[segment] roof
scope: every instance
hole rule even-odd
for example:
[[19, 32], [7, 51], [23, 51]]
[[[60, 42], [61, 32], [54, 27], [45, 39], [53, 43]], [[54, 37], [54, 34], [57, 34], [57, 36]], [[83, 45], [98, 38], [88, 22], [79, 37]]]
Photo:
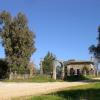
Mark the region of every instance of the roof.
[[95, 64], [91, 61], [65, 61], [64, 63], [65, 65], [68, 64], [66, 65], [75, 64]]

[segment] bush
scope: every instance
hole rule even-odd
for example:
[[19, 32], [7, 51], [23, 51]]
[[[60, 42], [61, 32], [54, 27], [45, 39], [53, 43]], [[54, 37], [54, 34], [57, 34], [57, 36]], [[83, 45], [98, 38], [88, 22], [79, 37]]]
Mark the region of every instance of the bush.
[[72, 76], [68, 76], [64, 79], [67, 81], [78, 81], [82, 80], [86, 80], [90, 79], [82, 75], [74, 75]]

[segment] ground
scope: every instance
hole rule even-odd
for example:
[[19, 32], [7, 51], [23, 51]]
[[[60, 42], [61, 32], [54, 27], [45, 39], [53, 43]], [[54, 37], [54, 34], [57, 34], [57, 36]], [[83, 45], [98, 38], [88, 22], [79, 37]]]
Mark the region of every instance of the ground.
[[45, 94], [57, 91], [62, 90], [69, 87], [83, 85], [89, 84], [90, 83], [86, 81], [86, 82], [84, 81], [82, 82], [54, 82], [38, 83], [20, 83], [12, 82], [14, 83], [8, 82], [0, 82], [0, 100], [7, 100], [9, 99], [18, 97], [23, 96], [28, 96], [32, 95], [34, 96], [38, 95]]
[[21, 98], [23, 97], [14, 99], [17, 100], [100, 100], [100, 81], [96, 81], [98, 82], [93, 82], [86, 85], [76, 86], [68, 88], [66, 88], [63, 90], [62, 90], [52, 93], [44, 95], [36, 96], [25, 97]]
[[1, 82], [0, 85], [0, 100], [4, 100], [2, 99], [6, 100], [4, 99], [9, 99], [13, 97], [25, 96], [34, 95], [38, 95], [48, 93], [59, 90], [59, 89], [63, 89], [68, 87], [81, 85], [88, 84], [84, 82], [54, 82], [50, 83], [52, 82], [44, 83], [7, 83]]

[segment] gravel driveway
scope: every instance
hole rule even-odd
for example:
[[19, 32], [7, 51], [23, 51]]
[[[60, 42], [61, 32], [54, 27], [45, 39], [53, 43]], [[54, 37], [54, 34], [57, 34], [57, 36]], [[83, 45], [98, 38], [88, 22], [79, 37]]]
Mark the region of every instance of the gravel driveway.
[[63, 89], [69, 87], [81, 85], [84, 85], [88, 83], [82, 82], [55, 82], [41, 83], [8, 83], [0, 82], [0, 100], [9, 100], [14, 97], [26, 96], [33, 95], [37, 95], [44, 94], [59, 90], [59, 89]]

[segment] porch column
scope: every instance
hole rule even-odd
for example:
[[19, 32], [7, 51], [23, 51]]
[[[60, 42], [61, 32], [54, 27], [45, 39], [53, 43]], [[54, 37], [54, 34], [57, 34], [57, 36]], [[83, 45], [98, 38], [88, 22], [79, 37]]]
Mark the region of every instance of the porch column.
[[95, 75], [98, 76], [98, 59], [96, 58], [94, 58], [94, 62], [95, 68]]
[[63, 67], [65, 67], [62, 61], [62, 76], [61, 77], [63, 81], [65, 74], [65, 68]]
[[43, 71], [42, 64], [42, 59], [40, 62], [40, 75], [43, 75]]
[[56, 70], [55, 61], [53, 61], [53, 79], [56, 80]]

